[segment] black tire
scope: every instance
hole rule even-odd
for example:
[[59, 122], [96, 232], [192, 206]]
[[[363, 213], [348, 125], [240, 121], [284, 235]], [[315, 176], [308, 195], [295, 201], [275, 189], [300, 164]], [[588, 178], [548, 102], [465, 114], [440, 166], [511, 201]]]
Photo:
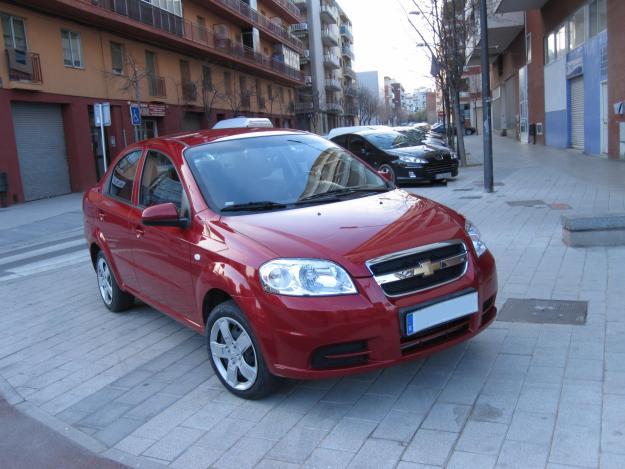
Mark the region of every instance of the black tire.
[[102, 251], [99, 251], [96, 257], [95, 267], [101, 299], [107, 308], [113, 312], [122, 312], [127, 310], [134, 305], [134, 296], [121, 290], [112, 270], [110, 268], [110, 263]]
[[[268, 369], [257, 339], [246, 317], [234, 301], [230, 300], [217, 305], [208, 316], [205, 328], [206, 343], [209, 360], [217, 377], [228, 391], [237, 396], [246, 399], [253, 400], [262, 398], [270, 394], [279, 386], [281, 379], [271, 374]], [[233, 386], [227, 379], [230, 375], [231, 362], [234, 369], [234, 373], [237, 383], [241, 377], [240, 387]], [[256, 374], [253, 380], [247, 379], [240, 364], [247, 365], [247, 370], [255, 369]], [[211, 341], [215, 350], [230, 354], [234, 349], [234, 355], [239, 354], [236, 358], [218, 357], [212, 350]], [[244, 349], [235, 347], [243, 336], [244, 331], [247, 335], [250, 344]], [[223, 323], [227, 324], [231, 339], [230, 346], [222, 331]]]
[[390, 165], [386, 164], [383, 164], [378, 167], [378, 171], [380, 172], [389, 174], [390, 178], [390, 180], [393, 184], [397, 184], [396, 175], [394, 170]]

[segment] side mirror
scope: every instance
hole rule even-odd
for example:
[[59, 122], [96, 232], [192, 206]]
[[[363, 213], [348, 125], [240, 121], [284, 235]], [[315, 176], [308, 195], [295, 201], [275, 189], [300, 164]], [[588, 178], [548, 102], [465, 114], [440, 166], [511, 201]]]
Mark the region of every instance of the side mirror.
[[382, 171], [377, 171], [378, 175], [385, 179], [386, 181], [391, 182], [391, 177], [390, 173]]
[[151, 206], [144, 209], [141, 216], [141, 223], [146, 226], [161, 226], [182, 227], [186, 227], [190, 221], [186, 218], [180, 218], [176, 207], [172, 202], [160, 204]]

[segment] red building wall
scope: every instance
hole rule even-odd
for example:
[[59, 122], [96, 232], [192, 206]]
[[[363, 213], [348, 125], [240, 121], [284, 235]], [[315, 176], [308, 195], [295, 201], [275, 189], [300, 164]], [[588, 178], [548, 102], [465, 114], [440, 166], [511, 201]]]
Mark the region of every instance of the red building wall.
[[[544, 27], [543, 19], [540, 10], [532, 10], [527, 12], [526, 20], [527, 28], [527, 32], [531, 34], [531, 63], [528, 64], [528, 118], [530, 124], [545, 123], [544, 73], [544, 60], [543, 49]], [[545, 144], [545, 135], [536, 135], [536, 143]]]
[[622, 21], [625, 17], [625, 1], [621, 0], [607, 0], [607, 7], [608, 12], [607, 23], [608, 45], [608, 106], [609, 124], [608, 128], [609, 138], [609, 154], [610, 158], [619, 158], [619, 124], [625, 121], [625, 116], [618, 116], [613, 113], [612, 107], [613, 103], [625, 100], [625, 54], [622, 49], [625, 47], [625, 28]]

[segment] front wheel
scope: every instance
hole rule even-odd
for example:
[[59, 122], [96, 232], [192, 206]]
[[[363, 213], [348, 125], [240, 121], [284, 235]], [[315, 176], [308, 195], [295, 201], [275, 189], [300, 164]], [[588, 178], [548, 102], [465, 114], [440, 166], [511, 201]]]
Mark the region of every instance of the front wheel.
[[113, 312], [121, 312], [130, 308], [134, 303], [134, 297], [130, 294], [123, 291], [119, 286], [110, 267], [108, 260], [101, 250], [96, 257], [96, 271], [99, 289], [101, 297], [106, 307]]
[[255, 337], [246, 317], [234, 301], [227, 301], [216, 306], [210, 314], [206, 324], [206, 334], [208, 354], [212, 366], [217, 376], [224, 386], [232, 393], [240, 397], [248, 399], [259, 399], [271, 393], [279, 383], [279, 379], [270, 374]]

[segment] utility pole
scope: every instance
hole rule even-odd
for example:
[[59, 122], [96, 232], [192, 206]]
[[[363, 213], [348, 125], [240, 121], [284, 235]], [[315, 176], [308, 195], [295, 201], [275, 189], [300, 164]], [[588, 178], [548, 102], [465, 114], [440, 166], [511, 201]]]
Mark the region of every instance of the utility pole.
[[484, 178], [484, 190], [489, 193], [494, 192], [493, 160], [492, 143], [491, 97], [490, 92], [489, 57], [488, 36], [487, 11], [486, 0], [480, 0], [481, 57], [482, 93], [483, 125]]

